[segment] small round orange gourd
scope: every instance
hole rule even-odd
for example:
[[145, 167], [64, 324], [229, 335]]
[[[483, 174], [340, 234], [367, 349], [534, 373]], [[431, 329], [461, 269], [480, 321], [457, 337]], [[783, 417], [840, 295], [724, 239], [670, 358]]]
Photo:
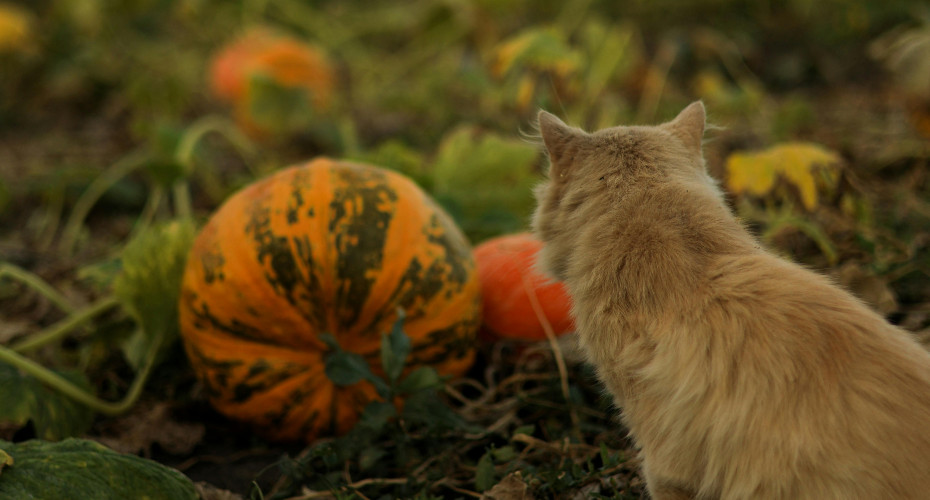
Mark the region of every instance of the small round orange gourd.
[[543, 244], [530, 233], [517, 233], [487, 240], [476, 247], [474, 251], [482, 290], [484, 331], [492, 337], [528, 340], [541, 340], [546, 338], [544, 319], [557, 336], [574, 330], [574, 323], [571, 314], [571, 300], [563, 283], [553, 281], [537, 271], [535, 265], [536, 258]]
[[214, 95], [234, 106], [237, 119], [246, 129], [254, 134], [261, 135], [262, 127], [253, 121], [251, 115], [251, 84], [255, 76], [261, 74], [269, 78], [282, 87], [303, 90], [315, 109], [326, 109], [330, 103], [334, 85], [334, 70], [322, 50], [303, 41], [265, 29], [253, 29], [220, 49], [212, 60], [209, 70], [210, 88]]
[[187, 354], [212, 404], [227, 416], [250, 423], [268, 437], [280, 440], [311, 440], [320, 435], [342, 433], [351, 428], [365, 405], [376, 397], [368, 381], [345, 387], [332, 384], [323, 370], [328, 347], [318, 336], [330, 332], [344, 349], [365, 357], [375, 373], [381, 373], [380, 336], [391, 329], [399, 307], [406, 312], [405, 330], [412, 344], [408, 368], [430, 364], [442, 375], [461, 376], [473, 362], [475, 334], [480, 324], [480, 289], [469, 243], [450, 218], [415, 183], [397, 173], [375, 167], [319, 158], [307, 164], [286, 169], [250, 185], [232, 196], [217, 210], [196, 239], [184, 274], [179, 312], [182, 337]]

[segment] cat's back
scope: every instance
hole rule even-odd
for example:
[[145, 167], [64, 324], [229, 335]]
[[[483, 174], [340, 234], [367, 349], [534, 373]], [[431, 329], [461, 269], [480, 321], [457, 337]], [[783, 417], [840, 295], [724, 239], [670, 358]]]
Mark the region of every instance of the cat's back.
[[[722, 258], [708, 274], [703, 317], [712, 358], [730, 365], [710, 372], [721, 374], [715, 397], [728, 408], [710, 434], [718, 437], [717, 445], [728, 448], [741, 439], [744, 444], [753, 443], [759, 449], [746, 449], [746, 458], [763, 467], [787, 466], [801, 484], [800, 492], [834, 492], [823, 498], [930, 498], [930, 354], [904, 331], [892, 325], [824, 277], [798, 266], [761, 252], [757, 254]], [[755, 426], [739, 421], [746, 415], [757, 415]]]

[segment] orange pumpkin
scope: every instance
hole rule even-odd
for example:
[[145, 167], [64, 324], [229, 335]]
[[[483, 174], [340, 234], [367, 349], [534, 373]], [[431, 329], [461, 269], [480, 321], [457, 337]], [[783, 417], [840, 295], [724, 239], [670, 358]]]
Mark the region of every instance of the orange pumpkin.
[[553, 281], [536, 270], [535, 263], [543, 244], [530, 233], [519, 233], [490, 239], [477, 246], [474, 251], [482, 290], [484, 331], [492, 338], [507, 338], [536, 341], [546, 338], [544, 321], [557, 336], [574, 330], [574, 322], [571, 315], [571, 300], [563, 283]]
[[265, 132], [260, 124], [255, 123], [251, 114], [252, 101], [254, 92], [252, 86], [257, 76], [269, 77], [279, 87], [299, 90], [305, 93], [315, 110], [326, 109], [330, 103], [334, 85], [334, 71], [322, 50], [303, 41], [264, 29], [253, 29], [225, 46], [214, 56], [209, 70], [211, 91], [219, 98], [234, 105], [237, 119], [247, 131], [259, 136]]
[[212, 404], [224, 415], [247, 422], [274, 440], [311, 440], [322, 434], [343, 433], [352, 427], [365, 405], [377, 396], [368, 381], [349, 386], [335, 386], [323, 372], [327, 346], [318, 336], [332, 333], [342, 348], [365, 357], [376, 374], [382, 374], [380, 352], [381, 335], [389, 331], [400, 307], [406, 314], [405, 330], [412, 346], [407, 369], [430, 364], [442, 375], [459, 376], [473, 364], [475, 334], [480, 325], [480, 289], [469, 243], [448, 215], [410, 180], [400, 174], [380, 168], [322, 158], [277, 173], [252, 184], [230, 197], [215, 213], [195, 240], [184, 274], [179, 315], [185, 350]]

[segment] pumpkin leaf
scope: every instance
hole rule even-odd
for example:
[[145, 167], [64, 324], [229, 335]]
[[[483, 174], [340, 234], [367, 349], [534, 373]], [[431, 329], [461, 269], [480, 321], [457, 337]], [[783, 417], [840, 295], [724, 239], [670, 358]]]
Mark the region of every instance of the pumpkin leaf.
[[[20, 373], [17, 369], [4, 363], [0, 363], [0, 425], [11, 426], [18, 429], [26, 425], [31, 421], [38, 437], [48, 440], [56, 440], [85, 433], [93, 422], [94, 414], [92, 410], [61, 393], [50, 389], [34, 378]], [[80, 387], [90, 390], [90, 384], [81, 372], [66, 371], [57, 373]]]
[[[797, 188], [802, 203], [808, 211], [816, 208], [818, 201], [818, 184], [825, 184], [829, 186], [835, 183], [837, 177], [835, 166], [840, 160], [839, 155], [816, 144], [797, 142], [791, 142], [777, 145], [763, 151], [751, 153], [737, 152], [729, 156], [726, 162], [726, 169], [728, 173], [727, 186], [734, 193], [745, 193], [759, 197], [767, 195], [775, 189], [777, 178], [782, 178]], [[818, 167], [822, 168], [820, 176], [816, 175]]]
[[72, 438], [56, 443], [34, 440], [16, 444], [0, 440], [0, 450], [11, 458], [12, 464], [5, 468], [0, 476], [0, 498], [28, 498], [38, 500], [52, 500], [64, 498], [85, 498], [108, 499], [137, 498], [144, 493], [145, 498], [152, 500], [170, 500], [197, 499], [198, 495], [193, 483], [178, 471], [149, 460], [133, 455], [122, 455], [92, 441]]
[[453, 131], [443, 139], [433, 166], [434, 178], [433, 190], [437, 199], [457, 220], [464, 231], [474, 242], [498, 234], [522, 230], [534, 206], [532, 188], [538, 180], [535, 169], [540, 158], [539, 152], [535, 146], [520, 140], [504, 138], [494, 134], [484, 133], [473, 127], [462, 127]]
[[126, 245], [121, 257], [122, 269], [114, 281], [113, 288], [114, 294], [140, 327], [121, 346], [127, 360], [137, 372], [141, 369], [151, 350], [166, 351], [178, 337], [178, 303], [182, 276], [195, 231], [193, 223], [188, 220], [178, 220], [167, 224], [150, 228], [140, 234]]
[[369, 366], [363, 357], [357, 354], [342, 350], [331, 352], [326, 356], [325, 363], [325, 373], [330, 380], [337, 385], [342, 386], [351, 386], [363, 380], [374, 378]]
[[443, 385], [443, 380], [435, 369], [430, 366], [421, 366], [405, 377], [397, 386], [397, 392], [401, 394], [412, 394], [427, 389], [440, 389]]
[[366, 406], [357, 425], [358, 427], [376, 432], [381, 432], [390, 419], [397, 415], [396, 407], [390, 403], [382, 401], [372, 401]]
[[398, 309], [398, 317], [394, 324], [390, 333], [382, 335], [381, 350], [382, 365], [390, 383], [395, 384], [400, 376], [411, 349], [411, 341], [404, 331], [403, 327], [406, 315], [402, 309]]
[[371, 382], [380, 396], [386, 400], [390, 399], [391, 391], [390, 386], [382, 379], [374, 374], [365, 358], [360, 355], [344, 350], [332, 334], [326, 333], [318, 336], [331, 350], [326, 354], [324, 362], [324, 371], [330, 381], [339, 386], [351, 386], [363, 380]]
[[24, 426], [30, 419], [32, 412], [31, 398], [36, 397], [31, 392], [33, 388], [29, 378], [22, 375], [14, 367], [0, 362], [0, 425], [12, 425], [16, 428]]

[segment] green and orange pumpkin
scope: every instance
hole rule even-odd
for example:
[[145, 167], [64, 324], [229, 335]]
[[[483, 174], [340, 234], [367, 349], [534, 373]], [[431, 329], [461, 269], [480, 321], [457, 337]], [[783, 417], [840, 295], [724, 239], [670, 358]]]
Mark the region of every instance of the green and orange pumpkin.
[[[242, 128], [254, 138], [262, 138], [272, 132], [280, 123], [269, 123], [269, 117], [256, 114], [261, 85], [256, 84], [265, 79], [277, 88], [291, 91], [302, 96], [313, 112], [325, 111], [331, 104], [336, 78], [334, 69], [322, 47], [269, 29], [253, 28], [225, 45], [212, 57], [209, 68], [209, 87], [214, 96], [233, 105], [236, 120]], [[309, 111], [298, 107], [290, 109], [291, 113]], [[275, 119], [287, 118], [275, 115]]]
[[283, 170], [234, 194], [213, 215], [194, 242], [184, 275], [179, 314], [184, 347], [213, 407], [229, 417], [251, 423], [266, 436], [280, 440], [311, 440], [320, 435], [343, 433], [352, 427], [365, 405], [377, 397], [368, 381], [349, 386], [334, 385], [326, 376], [323, 365], [328, 348], [319, 335], [331, 333], [343, 349], [364, 356], [376, 374], [381, 373], [380, 340], [396, 320], [399, 307], [406, 313], [404, 328], [413, 345], [407, 369], [430, 364], [442, 375], [462, 375], [473, 362], [475, 336], [480, 323], [481, 294], [470, 245], [450, 217], [414, 183], [395, 171], [323, 158]]

